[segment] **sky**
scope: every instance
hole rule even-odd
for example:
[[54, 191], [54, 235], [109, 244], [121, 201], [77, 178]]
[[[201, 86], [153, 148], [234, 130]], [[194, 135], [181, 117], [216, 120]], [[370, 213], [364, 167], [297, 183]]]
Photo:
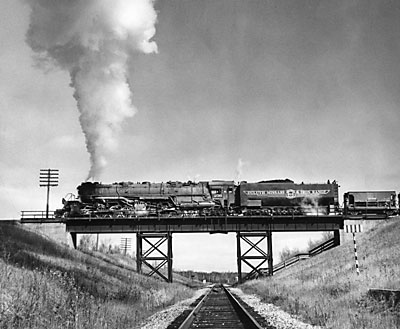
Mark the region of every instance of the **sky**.
[[[59, 186], [51, 189], [50, 209], [61, 208], [61, 199], [89, 177], [107, 183], [122, 181], [147, 181], [154, 182], [221, 179], [252, 182], [278, 178], [289, 178], [297, 182], [313, 183], [336, 179], [340, 185], [340, 194], [350, 190], [400, 190], [400, 155], [398, 144], [400, 137], [400, 2], [384, 0], [306, 0], [302, 1], [276, 0], [159, 0], [154, 3], [155, 16], [149, 15], [156, 30], [147, 32], [148, 43], [141, 48], [130, 37], [124, 41], [135, 46], [118, 48], [127, 54], [119, 58], [125, 79], [122, 88], [133, 110], [122, 115], [112, 136], [110, 145], [100, 145], [101, 156], [88, 154], [79, 106], [85, 108], [85, 98], [76, 91], [77, 77], [71, 73], [71, 63], [55, 57], [53, 65], [38, 60], [38, 48], [62, 40], [54, 37], [55, 33], [79, 33], [90, 24], [80, 20], [77, 29], [65, 29], [67, 22], [45, 12], [31, 19], [32, 3], [52, 3], [46, 0], [17, 1], [1, 0], [0, 5], [0, 188], [1, 218], [19, 218], [21, 210], [45, 209], [46, 190], [39, 187], [39, 168], [57, 168], [60, 172]], [[176, 236], [174, 240], [174, 265], [182, 269], [219, 270], [236, 269], [235, 236]], [[281, 234], [274, 240], [274, 250], [279, 251], [284, 245], [305, 247], [311, 235], [304, 233], [300, 235]], [[210, 251], [194, 256], [188, 253], [187, 244], [198, 244]], [[104, 91], [93, 87], [88, 93], [87, 102], [99, 99]], [[145, 16], [123, 17], [127, 27]], [[93, 178], [93, 156], [101, 165]], [[105, 34], [100, 14], [95, 27]], [[48, 34], [29, 33], [35, 29], [41, 33], [48, 27]], [[113, 7], [114, 1], [100, 0]], [[80, 81], [86, 87], [89, 79]], [[80, 52], [73, 49], [73, 57]], [[105, 111], [110, 118], [115, 114]]]

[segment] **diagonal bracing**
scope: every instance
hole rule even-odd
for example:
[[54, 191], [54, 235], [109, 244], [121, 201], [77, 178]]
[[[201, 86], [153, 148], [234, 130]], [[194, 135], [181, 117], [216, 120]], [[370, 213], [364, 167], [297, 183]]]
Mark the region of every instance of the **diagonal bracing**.
[[[168, 282], [172, 282], [172, 233], [168, 232], [169, 233], [137, 233], [137, 270], [139, 273], [143, 273], [143, 265], [146, 265], [151, 271], [145, 274], [152, 277], [155, 273], [163, 279]], [[147, 243], [148, 246], [148, 250], [143, 250], [143, 241]], [[167, 273], [161, 270], [166, 266], [167, 268]], [[155, 265], [150, 263], [155, 261]]]
[[[237, 232], [237, 252], [238, 274], [239, 283], [248, 279], [266, 275], [272, 275], [272, 234], [270, 230], [265, 232]], [[243, 279], [242, 277], [242, 263], [246, 264], [251, 270]], [[267, 251], [263, 250], [260, 246], [260, 243], [267, 239]], [[247, 249], [243, 254], [242, 252], [242, 241], [245, 242]], [[262, 267], [267, 261], [267, 268]], [[255, 242], [254, 239], [258, 239]]]

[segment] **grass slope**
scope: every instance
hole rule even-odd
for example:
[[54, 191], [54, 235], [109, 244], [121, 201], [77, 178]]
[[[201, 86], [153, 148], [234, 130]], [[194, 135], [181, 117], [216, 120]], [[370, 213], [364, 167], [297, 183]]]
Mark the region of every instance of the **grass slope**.
[[381, 221], [378, 225], [366, 232], [357, 235], [357, 250], [361, 274], [357, 275], [355, 269], [353, 240], [349, 241], [340, 246], [313, 258], [278, 273], [273, 277], [245, 283], [241, 287], [246, 293], [254, 293], [262, 297], [264, 301], [275, 304], [292, 314], [297, 316], [309, 323], [324, 326], [328, 328], [382, 328], [389, 329], [400, 328], [400, 306], [398, 301], [376, 301], [369, 297], [368, 292], [369, 288], [384, 288], [398, 290], [400, 286], [400, 220], [398, 217], [387, 221]]
[[134, 265], [128, 258], [120, 259], [108, 255], [92, 253], [88, 254], [69, 248], [28, 230], [19, 225], [0, 225], [0, 328], [137, 328], [142, 320], [160, 309], [192, 295], [192, 290], [179, 284], [168, 284], [155, 279], [142, 276], [134, 272]]

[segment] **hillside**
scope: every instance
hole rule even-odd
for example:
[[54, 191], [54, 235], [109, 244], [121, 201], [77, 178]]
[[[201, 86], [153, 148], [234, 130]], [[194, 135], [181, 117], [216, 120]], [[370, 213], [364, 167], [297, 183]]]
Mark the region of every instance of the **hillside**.
[[352, 239], [333, 249], [278, 273], [272, 277], [246, 283], [241, 286], [244, 292], [258, 294], [264, 301], [276, 304], [290, 313], [298, 316], [307, 322], [332, 328], [379, 328], [392, 329], [400, 327], [400, 306], [398, 298], [377, 301], [368, 294], [369, 289], [377, 288], [400, 290], [400, 219], [397, 217], [387, 221], [379, 221], [377, 225], [365, 232], [356, 235], [358, 259], [360, 266], [360, 276], [355, 272], [354, 247]]
[[1, 225], [0, 226], [0, 328], [136, 328], [142, 320], [160, 309], [193, 295], [193, 290], [180, 284], [168, 284], [155, 279], [139, 275], [135, 272], [133, 260], [121, 255], [117, 257], [98, 253], [84, 253], [67, 247], [29, 230], [20, 225]]

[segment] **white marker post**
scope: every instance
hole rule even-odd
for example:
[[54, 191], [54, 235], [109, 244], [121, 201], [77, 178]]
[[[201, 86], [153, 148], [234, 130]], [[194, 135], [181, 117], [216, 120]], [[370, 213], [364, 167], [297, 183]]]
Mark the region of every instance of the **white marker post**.
[[357, 248], [356, 243], [355, 233], [361, 233], [362, 231], [362, 225], [360, 224], [354, 224], [352, 225], [345, 225], [345, 229], [346, 233], [352, 233], [353, 237], [354, 248], [355, 260], [355, 264], [357, 275], [359, 275], [360, 274], [359, 267], [357, 252]]

